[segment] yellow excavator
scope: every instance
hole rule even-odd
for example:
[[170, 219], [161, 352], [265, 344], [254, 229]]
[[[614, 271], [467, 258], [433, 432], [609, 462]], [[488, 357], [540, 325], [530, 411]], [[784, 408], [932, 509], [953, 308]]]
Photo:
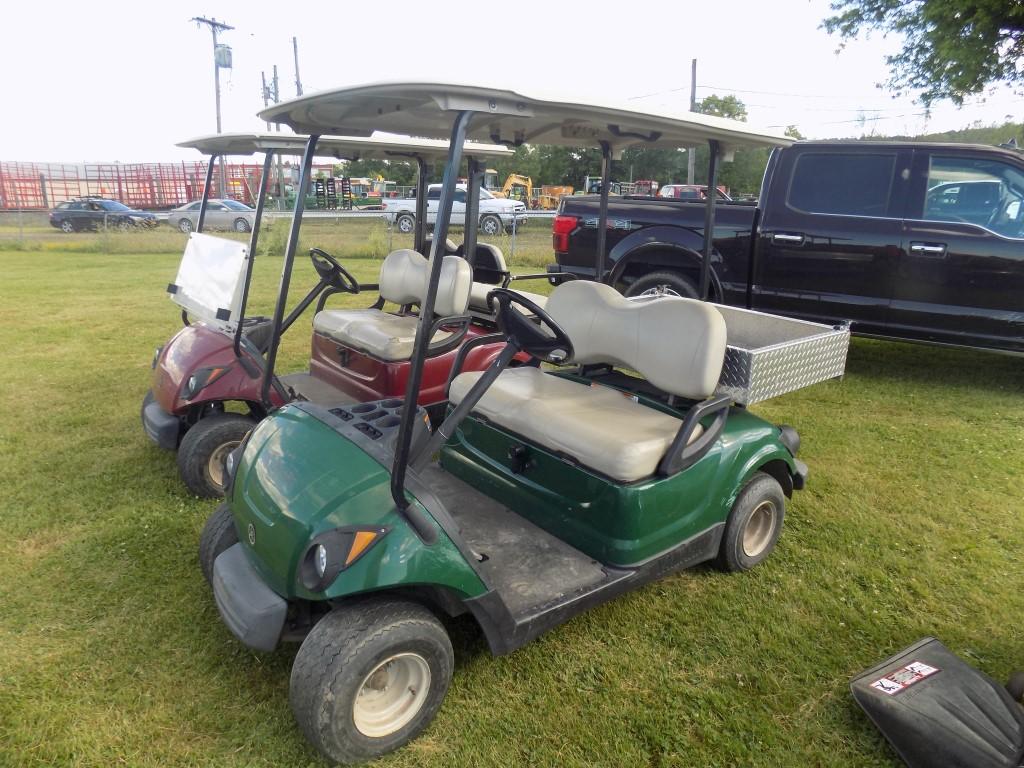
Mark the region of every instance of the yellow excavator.
[[[513, 173], [508, 175], [501, 189], [489, 189], [494, 196], [518, 200], [533, 209], [548, 210], [556, 209], [562, 196], [573, 194], [573, 187], [561, 185], [543, 185], [535, 196], [531, 177]], [[496, 181], [496, 173], [492, 178]], [[489, 174], [495, 172], [488, 170]]]

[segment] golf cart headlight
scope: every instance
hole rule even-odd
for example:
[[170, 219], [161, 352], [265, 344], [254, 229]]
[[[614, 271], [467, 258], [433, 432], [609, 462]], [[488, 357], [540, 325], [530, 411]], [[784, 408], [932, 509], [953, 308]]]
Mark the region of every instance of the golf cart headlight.
[[200, 369], [189, 377], [182, 391], [182, 399], [191, 400], [203, 389], [216, 381], [230, 370], [230, 366], [223, 367], [212, 367]]
[[323, 543], [316, 545], [315, 550], [314, 564], [316, 573], [319, 579], [322, 579], [327, 569], [327, 550]]
[[346, 527], [328, 531], [316, 536], [306, 549], [298, 570], [298, 577], [304, 587], [313, 592], [322, 592], [333, 583], [340, 573], [354, 564], [378, 541], [384, 537], [391, 528], [385, 527]]

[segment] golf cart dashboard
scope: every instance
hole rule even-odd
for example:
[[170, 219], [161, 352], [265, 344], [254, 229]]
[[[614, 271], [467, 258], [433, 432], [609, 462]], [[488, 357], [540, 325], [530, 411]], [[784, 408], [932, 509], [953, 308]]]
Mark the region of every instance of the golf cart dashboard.
[[[294, 402], [291, 406], [305, 411], [327, 425], [357, 445], [376, 460], [388, 467], [394, 459], [394, 442], [399, 430], [403, 400], [399, 398], [388, 398], [382, 400], [327, 408], [307, 402]], [[416, 407], [417, 416], [413, 425], [423, 424], [423, 431], [429, 433], [429, 421], [426, 409], [421, 406]], [[414, 426], [414, 443], [419, 426]]]

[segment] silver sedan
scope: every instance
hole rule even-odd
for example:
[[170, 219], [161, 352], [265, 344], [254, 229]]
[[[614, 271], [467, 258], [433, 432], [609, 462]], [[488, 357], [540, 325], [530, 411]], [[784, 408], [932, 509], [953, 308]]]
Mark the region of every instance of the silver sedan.
[[[254, 209], [236, 200], [230, 199], [209, 199], [204, 222], [204, 229], [227, 229], [239, 232], [250, 232], [254, 224], [255, 214]], [[193, 232], [197, 227], [200, 205], [200, 200], [183, 205], [170, 211], [167, 220], [169, 225], [185, 233]]]

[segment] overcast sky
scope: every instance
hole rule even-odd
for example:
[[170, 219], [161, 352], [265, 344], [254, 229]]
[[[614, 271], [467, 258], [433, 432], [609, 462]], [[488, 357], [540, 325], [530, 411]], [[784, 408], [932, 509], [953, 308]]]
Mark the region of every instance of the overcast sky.
[[689, 100], [690, 60], [698, 58], [698, 96], [733, 93], [748, 105], [750, 123], [765, 127], [795, 124], [808, 137], [846, 137], [871, 133], [917, 133], [1020, 119], [1024, 98], [1001, 88], [959, 110], [948, 104], [936, 105], [930, 118], [909, 98], [895, 99], [874, 86], [886, 78], [885, 55], [898, 49], [902, 40], [878, 37], [853, 43], [837, 55], [838, 40], [818, 28], [829, 11], [827, 0], [719, 0], [713, 3], [647, 1], [634, 3], [517, 0], [513, 2], [275, 2], [210, 0], [160, 3], [107, 1], [100, 3], [7, 2], [3, 12], [5, 33], [0, 55], [6, 93], [0, 145], [0, 160], [141, 162], [193, 158], [194, 152], [173, 147], [176, 141], [215, 130], [211, 31], [188, 20], [193, 16], [215, 17], [236, 27], [221, 36], [233, 49], [234, 69], [221, 71], [223, 130], [260, 130], [261, 74], [278, 65], [282, 100], [295, 95], [291, 36], [298, 37], [301, 77], [305, 92], [384, 79], [433, 79], [516, 85], [520, 91], [602, 92], [612, 100], [636, 98], [638, 106], [686, 108]]

